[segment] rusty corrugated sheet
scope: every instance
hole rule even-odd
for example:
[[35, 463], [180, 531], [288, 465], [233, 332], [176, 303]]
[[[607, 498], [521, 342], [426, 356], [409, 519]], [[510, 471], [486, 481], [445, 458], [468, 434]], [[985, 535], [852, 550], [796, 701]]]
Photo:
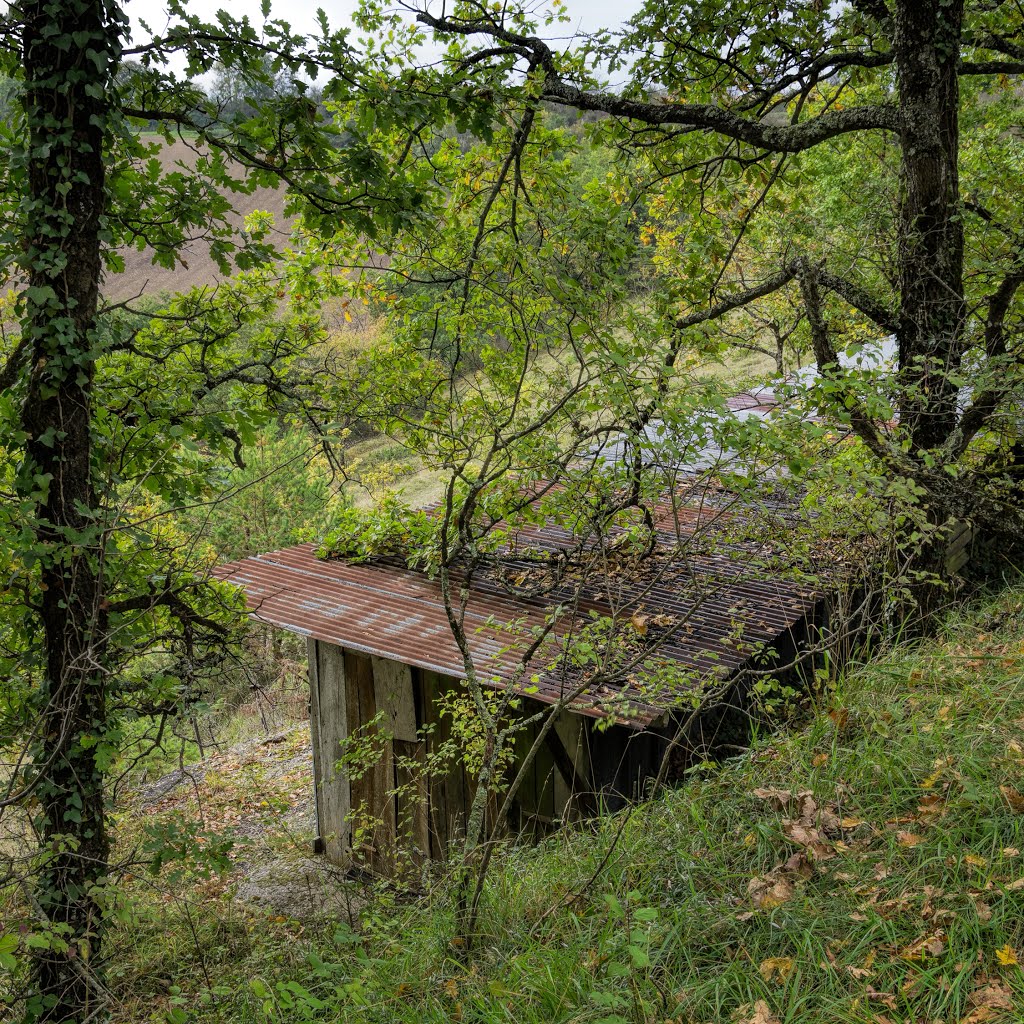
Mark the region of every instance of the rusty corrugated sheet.
[[[512, 592], [507, 582], [521, 572], [536, 571], [536, 562], [510, 558], [501, 576], [477, 574], [468, 590], [463, 626], [478, 677], [489, 686], [528, 688], [532, 697], [550, 704], [581, 689], [572, 706], [580, 713], [600, 717], [611, 714], [641, 728], [680, 705], [702, 681], [726, 679], [749, 662], [753, 653], [774, 643], [814, 609], [821, 596], [812, 587], [783, 579], [765, 568], [762, 545], [720, 537], [723, 525], [745, 521], [750, 513], [710, 489], [654, 508], [660, 552], [655, 573], [611, 569], [559, 584], [541, 600]], [[221, 568], [216, 575], [243, 588], [254, 618], [310, 637], [463, 679], [466, 669], [445, 612], [439, 583], [396, 563], [354, 565], [316, 558], [314, 545], [306, 544], [248, 558]], [[592, 614], [613, 618], [631, 656], [673, 663], [686, 680], [670, 693], [653, 693], [640, 667], [613, 682], [591, 685], [562, 658], [564, 639], [593, 621]], [[535, 551], [554, 551], [572, 542], [570, 530], [550, 525], [525, 528], [517, 542]], [[550, 609], [559, 603], [570, 608], [524, 673], [520, 661], [530, 631], [543, 627]], [[629, 624], [634, 612], [647, 617], [647, 631], [642, 638]], [[767, 512], [788, 518], [787, 510], [779, 505]]]

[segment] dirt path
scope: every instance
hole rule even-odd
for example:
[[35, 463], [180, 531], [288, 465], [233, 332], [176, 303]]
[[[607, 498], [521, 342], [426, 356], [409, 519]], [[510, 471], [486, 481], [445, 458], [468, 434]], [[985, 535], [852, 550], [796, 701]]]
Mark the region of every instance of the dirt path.
[[278, 915], [304, 921], [327, 917], [355, 920], [364, 886], [311, 853], [315, 827], [312, 756], [308, 728], [304, 723], [260, 739], [251, 740], [141, 785], [130, 798], [138, 819], [177, 817], [201, 825], [203, 835], [231, 837], [236, 843], [230, 855], [235, 867], [228, 878], [237, 902]]

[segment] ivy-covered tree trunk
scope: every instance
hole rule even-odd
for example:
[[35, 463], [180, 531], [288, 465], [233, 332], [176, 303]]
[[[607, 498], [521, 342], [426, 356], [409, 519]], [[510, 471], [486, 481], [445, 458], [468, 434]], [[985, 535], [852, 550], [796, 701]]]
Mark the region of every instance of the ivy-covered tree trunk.
[[119, 52], [119, 13], [98, 0], [33, 0], [22, 5], [27, 135], [24, 261], [28, 278], [23, 325], [31, 340], [31, 370], [23, 414], [27, 456], [20, 487], [36, 509], [35, 535], [41, 582], [37, 610], [44, 631], [39, 736], [33, 755], [42, 861], [35, 885], [36, 911], [48, 921], [52, 948], [36, 952], [34, 995], [29, 1008], [45, 1021], [86, 1021], [102, 1016], [102, 989], [97, 972], [102, 923], [98, 890], [108, 869], [109, 841], [105, 826], [103, 776], [97, 761], [97, 745], [106, 725], [104, 643], [107, 630], [101, 570], [102, 527], [94, 481], [91, 394], [98, 343], [96, 324], [105, 196], [103, 147], [109, 89]]
[[902, 185], [899, 243], [899, 359], [904, 390], [901, 413], [909, 432], [913, 452], [935, 449], [947, 441], [957, 425], [957, 389], [950, 371], [960, 362], [965, 314], [963, 270], [964, 236], [959, 193], [959, 71], [963, 0], [904, 0], [895, 6], [894, 44], [899, 96]]

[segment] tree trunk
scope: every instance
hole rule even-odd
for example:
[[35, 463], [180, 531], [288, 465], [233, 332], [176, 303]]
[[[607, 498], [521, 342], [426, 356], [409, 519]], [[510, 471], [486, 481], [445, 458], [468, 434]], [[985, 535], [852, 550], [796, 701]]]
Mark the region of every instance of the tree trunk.
[[898, 83], [902, 159], [900, 248], [899, 253], [901, 306], [899, 316], [900, 414], [912, 442], [912, 453], [938, 448], [955, 428], [957, 387], [948, 377], [959, 366], [965, 310], [963, 278], [964, 238], [960, 214], [958, 167], [959, 62], [964, 0], [901, 0], [896, 4], [894, 46]]
[[102, 927], [99, 892], [108, 866], [109, 845], [105, 820], [103, 776], [95, 747], [106, 728], [104, 656], [106, 631], [102, 577], [103, 526], [94, 485], [91, 395], [98, 340], [95, 322], [101, 269], [100, 249], [105, 199], [103, 151], [109, 89], [119, 53], [119, 27], [103, 3], [92, 0], [33, 0], [21, 6], [28, 134], [25, 264], [28, 278], [23, 325], [31, 340], [32, 362], [22, 421], [27, 437], [21, 492], [34, 503], [41, 588], [38, 604], [45, 654], [40, 698], [41, 736], [32, 760], [43, 777], [37, 788], [42, 861], [34, 885], [37, 908], [69, 950], [37, 950], [32, 968], [39, 1020], [63, 1022], [93, 1020], [103, 1015], [98, 953]]

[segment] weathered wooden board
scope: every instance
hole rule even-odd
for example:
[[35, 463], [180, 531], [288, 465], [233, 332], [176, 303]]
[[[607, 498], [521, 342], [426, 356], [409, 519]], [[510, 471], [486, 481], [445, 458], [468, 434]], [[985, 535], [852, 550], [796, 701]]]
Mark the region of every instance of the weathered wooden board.
[[[556, 752], [555, 761], [556, 771], [554, 779], [554, 806], [555, 816], [562, 821], [574, 821], [589, 810], [592, 803], [593, 786], [590, 777], [589, 753], [586, 734], [585, 721], [581, 716], [564, 711], [556, 720], [553, 727], [554, 736], [552, 746], [560, 744], [561, 750]], [[568, 762], [567, 766], [560, 763], [563, 755]]]
[[410, 666], [391, 660], [371, 657], [375, 696], [377, 711], [383, 713], [384, 729], [396, 740], [414, 743], [418, 741], [416, 714]]
[[310, 695], [309, 702], [310, 726], [313, 767], [313, 788], [315, 815], [315, 828], [314, 853], [326, 853], [323, 836], [324, 813], [321, 781], [324, 775], [321, 760], [319, 718], [318, 641], [309, 637], [306, 642], [308, 678]]
[[372, 663], [368, 657], [346, 649], [344, 653], [345, 674], [347, 686], [347, 718], [349, 735], [367, 746], [367, 763], [360, 777], [351, 777], [351, 796], [354, 824], [362, 834], [362, 841], [358, 843], [358, 852], [365, 865], [372, 870], [385, 874], [391, 874], [395, 839], [395, 810], [393, 753], [391, 740], [374, 721], [377, 710]]
[[407, 862], [416, 869], [430, 856], [431, 842], [429, 823], [429, 789], [426, 771], [426, 744], [422, 741], [411, 743], [395, 739], [394, 746], [396, 794], [396, 809], [397, 861], [400, 868]]
[[314, 751], [314, 770], [318, 779], [317, 810], [319, 827], [325, 855], [330, 862], [343, 866], [351, 862], [351, 838], [348, 820], [351, 809], [350, 786], [346, 771], [338, 769], [337, 763], [342, 754], [342, 746], [348, 735], [349, 720], [345, 666], [342, 648], [316, 640], [310, 653], [311, 701], [311, 716]]

